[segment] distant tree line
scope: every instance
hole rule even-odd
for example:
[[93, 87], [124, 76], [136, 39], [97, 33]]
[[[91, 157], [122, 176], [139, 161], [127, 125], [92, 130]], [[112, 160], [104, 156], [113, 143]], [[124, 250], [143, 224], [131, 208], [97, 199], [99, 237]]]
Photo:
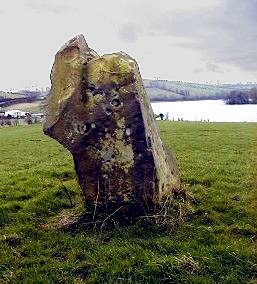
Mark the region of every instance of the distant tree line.
[[172, 92], [181, 96], [190, 96], [190, 94], [189, 90], [185, 89], [178, 89], [178, 88], [173, 86], [166, 80], [154, 80], [156, 81], [151, 81], [149, 85], [153, 88], [164, 89], [162, 90], [168, 91], [172, 91]]
[[170, 101], [168, 102], [183, 101], [190, 101], [209, 100], [215, 100], [224, 99], [224, 95], [223, 94], [209, 95], [203, 95], [185, 96], [181, 96], [174, 94], [167, 95], [165, 94], [151, 94], [151, 90], [150, 92], [147, 88], [146, 91], [150, 99], [150, 101], [155, 102]]
[[6, 107], [17, 104], [22, 103], [31, 103], [35, 101], [36, 101], [36, 97], [32, 97], [16, 98], [12, 99], [8, 98], [1, 98], [0, 96], [0, 107]]
[[239, 104], [257, 104], [257, 88], [252, 88], [251, 90], [247, 91], [235, 91], [237, 90], [232, 91], [227, 95], [225, 99], [225, 103], [230, 105]]
[[162, 80], [159, 79], [155, 80], [144, 80], [144, 85], [147, 93], [151, 101], [181, 101], [204, 100], [225, 100], [228, 104], [249, 103], [256, 103], [256, 93], [257, 83], [250, 83], [244, 84], [240, 83], [232, 84], [208, 84], [194, 83], [178, 81], [174, 81]]
[[37, 98], [41, 96], [42, 96], [42, 92], [38, 90], [23, 90], [19, 91], [19, 93], [24, 95], [30, 98]]

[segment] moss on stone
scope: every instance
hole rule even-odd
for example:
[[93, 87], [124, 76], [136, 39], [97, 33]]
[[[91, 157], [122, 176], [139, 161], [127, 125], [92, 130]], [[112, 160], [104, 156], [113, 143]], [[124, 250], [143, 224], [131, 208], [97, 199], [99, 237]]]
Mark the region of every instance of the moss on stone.
[[123, 86], [128, 84], [133, 81], [133, 76], [134, 64], [132, 60], [125, 56], [121, 54], [117, 53], [118, 54], [106, 55], [102, 56], [102, 57], [91, 60], [85, 67], [84, 76], [87, 80], [89, 84], [93, 84], [98, 87], [113, 87], [114, 85], [119, 86]]

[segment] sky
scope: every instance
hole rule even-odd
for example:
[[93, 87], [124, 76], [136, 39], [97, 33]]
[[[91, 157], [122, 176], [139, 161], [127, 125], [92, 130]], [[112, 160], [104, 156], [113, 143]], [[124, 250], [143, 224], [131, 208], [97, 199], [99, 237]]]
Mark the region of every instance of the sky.
[[138, 62], [142, 78], [157, 79], [178, 80], [192, 82], [232, 83], [237, 82], [257, 82], [257, 0], [119, 0], [7, 0], [0, 0], [0, 22], [1, 40], [0, 49], [1, 63], [0, 90], [14, 90], [24, 88], [45, 87], [50, 86], [50, 74], [55, 54], [65, 43], [76, 35], [83, 34], [89, 46], [95, 50], [100, 55], [121, 51], [126, 52]]

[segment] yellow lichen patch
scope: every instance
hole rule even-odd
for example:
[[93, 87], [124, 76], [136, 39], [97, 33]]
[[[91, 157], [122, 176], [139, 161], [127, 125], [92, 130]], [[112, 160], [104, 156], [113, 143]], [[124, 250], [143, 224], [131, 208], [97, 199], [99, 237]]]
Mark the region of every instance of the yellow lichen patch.
[[93, 84], [97, 86], [110, 86], [114, 84], [116, 85], [123, 86], [131, 83], [134, 79], [133, 74], [134, 76], [134, 62], [130, 59], [121, 54], [113, 54], [111, 55], [105, 55], [99, 58], [94, 59], [89, 62], [86, 66], [84, 72], [88, 82]]
[[115, 118], [117, 125], [117, 129], [115, 131], [115, 135], [117, 140], [122, 140], [124, 136], [125, 128], [125, 118], [120, 116], [118, 113], [115, 113]]
[[108, 139], [101, 140], [101, 145], [102, 149], [99, 153], [103, 162], [103, 170], [105, 171], [112, 168], [114, 166], [118, 168], [119, 168], [126, 173], [128, 173], [129, 169], [133, 167], [134, 159], [134, 155], [133, 150], [131, 144], [125, 145], [124, 141], [122, 140], [118, 140], [114, 138], [109, 138], [111, 139], [106, 140]]
[[104, 102], [104, 97], [101, 95], [100, 94], [94, 95], [90, 92], [85, 92], [87, 93], [82, 95], [86, 96], [87, 103], [86, 106], [87, 107], [86, 111], [90, 114], [94, 112], [95, 110], [96, 105], [100, 105], [99, 104]]
[[117, 153], [116, 165], [120, 168], [122, 168], [127, 174], [129, 170], [129, 169], [133, 167], [134, 163], [134, 155], [133, 151], [132, 146], [131, 144], [125, 145], [124, 141], [122, 140], [117, 140], [115, 144], [118, 154]]
[[116, 139], [121, 140], [122, 139], [124, 135], [124, 131], [126, 130], [119, 128], [115, 130]]
[[119, 128], [124, 129], [125, 127], [125, 118], [123, 117], [119, 117], [118, 114], [115, 114], [116, 121], [118, 129]]

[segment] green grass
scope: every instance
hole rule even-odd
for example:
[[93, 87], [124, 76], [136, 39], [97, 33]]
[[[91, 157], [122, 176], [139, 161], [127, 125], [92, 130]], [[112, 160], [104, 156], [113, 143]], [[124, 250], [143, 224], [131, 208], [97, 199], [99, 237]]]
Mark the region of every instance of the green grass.
[[[0, 128], [0, 283], [257, 283], [257, 123], [206, 123], [168, 122], [164, 121], [160, 125], [163, 141], [176, 154], [182, 178], [188, 190], [193, 193], [197, 202], [194, 206], [194, 213], [188, 221], [174, 232], [136, 225], [129, 227], [116, 227], [110, 231], [106, 231], [101, 234], [91, 231], [81, 231], [70, 233], [57, 227], [58, 220], [80, 211], [82, 203], [79, 189], [76, 180], [71, 155], [55, 141], [43, 135], [40, 125]], [[69, 191], [75, 207], [72, 207], [62, 188], [62, 182]]]

